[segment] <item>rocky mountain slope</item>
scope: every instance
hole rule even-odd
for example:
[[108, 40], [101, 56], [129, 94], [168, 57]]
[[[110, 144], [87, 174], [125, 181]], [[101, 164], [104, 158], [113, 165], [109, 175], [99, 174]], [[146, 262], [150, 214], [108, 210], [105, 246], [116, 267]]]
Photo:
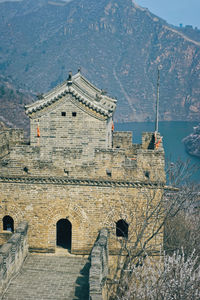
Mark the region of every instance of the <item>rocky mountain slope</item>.
[[34, 98], [29, 95], [30, 94], [25, 91], [16, 89], [9, 78], [5, 78], [2, 76], [0, 76], [0, 130], [4, 128], [5, 127], [11, 127], [24, 128], [26, 133], [28, 133], [29, 127], [29, 121], [25, 113], [24, 109], [24, 105], [30, 103], [34, 101]]
[[[23, 0], [18, 2], [6, 2], [0, 3], [0, 26], [1, 30], [0, 51], [0, 71], [5, 76], [10, 76], [17, 88], [23, 88], [35, 93], [45, 92], [67, 78], [69, 69], [76, 73], [78, 67], [82, 67], [82, 73], [92, 82], [99, 87], [108, 91], [112, 96], [116, 96], [118, 100], [118, 108], [114, 118], [118, 121], [137, 121], [154, 120], [156, 91], [157, 67], [161, 67], [160, 94], [160, 120], [198, 120], [200, 116], [200, 103], [199, 99], [200, 89], [200, 42], [171, 27], [163, 20], [137, 5], [133, 0], [75, 0], [71, 1]], [[0, 116], [3, 116], [2, 110]]]

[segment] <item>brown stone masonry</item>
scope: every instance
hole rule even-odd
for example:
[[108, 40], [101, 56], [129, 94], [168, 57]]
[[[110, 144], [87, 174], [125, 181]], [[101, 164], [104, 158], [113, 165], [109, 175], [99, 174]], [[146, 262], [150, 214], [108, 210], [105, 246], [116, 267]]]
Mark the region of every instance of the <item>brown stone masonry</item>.
[[[79, 72], [51, 91], [44, 95], [42, 99], [26, 107], [26, 112], [30, 119], [30, 145], [25, 145], [22, 138], [23, 132], [19, 130], [9, 129], [0, 131], [0, 235], [6, 231], [14, 231], [21, 220], [27, 220], [29, 225], [28, 237], [30, 250], [41, 252], [54, 252], [57, 247], [62, 247], [73, 254], [89, 254], [100, 230], [106, 227], [110, 230], [109, 247], [110, 253], [117, 253], [119, 245], [116, 230], [116, 224], [122, 222], [128, 225], [128, 230], [134, 233], [134, 226], [143, 223], [144, 207], [151, 198], [151, 210], [155, 206], [162, 196], [163, 189], [165, 182], [164, 159], [164, 152], [161, 139], [157, 132], [156, 138], [160, 144], [156, 146], [154, 133], [144, 133], [141, 145], [132, 144], [132, 132], [112, 132], [112, 120], [116, 105], [116, 100], [106, 95], [100, 90], [87, 81]], [[152, 248], [158, 249], [162, 243], [162, 232], [158, 237], [152, 241]], [[132, 239], [137, 237], [133, 234]]]

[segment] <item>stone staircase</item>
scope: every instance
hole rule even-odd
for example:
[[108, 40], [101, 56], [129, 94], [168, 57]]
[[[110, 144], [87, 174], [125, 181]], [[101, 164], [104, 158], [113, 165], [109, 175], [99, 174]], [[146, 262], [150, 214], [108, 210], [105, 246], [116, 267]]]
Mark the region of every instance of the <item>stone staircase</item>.
[[2, 298], [4, 300], [81, 300], [89, 300], [89, 267], [90, 265], [88, 259], [80, 257], [60, 254], [52, 255], [45, 255], [29, 254], [19, 273], [12, 279]]

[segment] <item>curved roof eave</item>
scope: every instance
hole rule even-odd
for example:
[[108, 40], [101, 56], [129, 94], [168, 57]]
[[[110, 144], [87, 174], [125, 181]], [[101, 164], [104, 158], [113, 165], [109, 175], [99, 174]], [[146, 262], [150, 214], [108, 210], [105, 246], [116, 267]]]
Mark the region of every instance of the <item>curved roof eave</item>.
[[29, 115], [35, 112], [37, 112], [49, 106], [55, 102], [66, 96], [67, 94], [71, 94], [78, 102], [82, 103], [86, 106], [98, 113], [105, 116], [110, 117], [112, 116], [116, 108], [116, 104], [117, 100], [107, 96], [108, 95], [102, 95], [102, 91], [97, 88], [93, 85], [79, 73], [73, 75], [70, 81], [69, 80], [64, 82], [43, 96], [43, 99], [37, 101], [29, 105], [25, 106], [26, 114]]

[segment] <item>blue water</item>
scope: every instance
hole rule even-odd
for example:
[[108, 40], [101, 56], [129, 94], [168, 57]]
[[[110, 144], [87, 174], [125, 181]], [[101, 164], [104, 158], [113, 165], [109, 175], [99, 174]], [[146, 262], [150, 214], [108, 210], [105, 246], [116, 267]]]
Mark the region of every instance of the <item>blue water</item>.
[[[186, 161], [189, 159], [191, 164], [200, 167], [200, 158], [195, 157], [188, 154], [185, 150], [184, 144], [182, 143], [182, 139], [188, 135], [193, 132], [193, 127], [197, 125], [197, 122], [159, 122], [159, 131], [163, 137], [163, 143], [165, 151], [166, 161], [176, 162], [179, 158], [182, 161]], [[134, 122], [130, 123], [115, 123], [115, 131], [133, 131], [133, 143], [141, 143], [142, 132], [153, 132], [155, 127], [154, 123], [148, 122]], [[191, 178], [191, 180], [200, 183], [200, 168]]]

